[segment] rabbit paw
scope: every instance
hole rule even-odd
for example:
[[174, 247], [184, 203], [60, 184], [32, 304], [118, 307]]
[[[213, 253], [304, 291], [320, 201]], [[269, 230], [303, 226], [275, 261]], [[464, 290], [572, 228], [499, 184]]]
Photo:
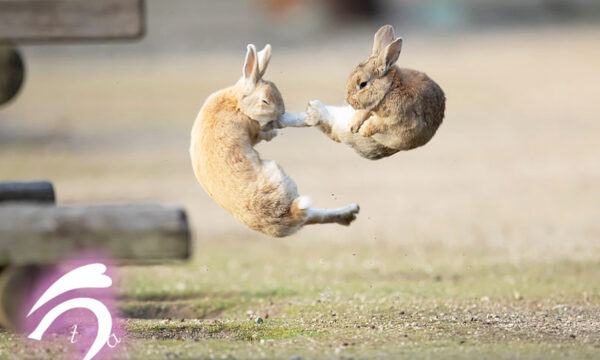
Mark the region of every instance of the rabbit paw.
[[352, 204], [343, 209], [345, 210], [343, 214], [342, 213], [338, 219], [337, 218], [337, 223], [347, 226], [355, 220], [359, 212], [360, 208], [357, 204]]
[[369, 137], [373, 135], [377, 132], [375, 127], [372, 122], [368, 119], [364, 122], [360, 128], [358, 132], [361, 136], [365, 137]]
[[350, 126], [350, 130], [352, 133], [356, 133], [364, 126], [362, 126], [365, 121], [365, 119], [361, 117], [357, 118], [355, 118], [351, 120]]
[[315, 126], [320, 124], [324, 118], [330, 115], [324, 105], [321, 101], [317, 100], [311, 100], [308, 104], [306, 111], [307, 117], [306, 124], [310, 126]]
[[259, 136], [261, 140], [269, 141], [276, 137], [278, 134], [278, 130], [276, 129], [273, 129], [264, 131], [262, 130], [259, 132]]

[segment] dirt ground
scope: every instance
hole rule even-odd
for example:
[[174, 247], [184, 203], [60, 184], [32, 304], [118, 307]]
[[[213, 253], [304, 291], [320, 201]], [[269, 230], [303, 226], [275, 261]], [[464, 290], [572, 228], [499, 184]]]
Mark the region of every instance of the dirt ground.
[[[413, 358], [596, 358], [600, 352], [600, 228], [599, 215], [600, 183], [598, 100], [600, 27], [567, 27], [406, 39], [399, 65], [425, 71], [442, 86], [448, 96], [446, 118], [435, 138], [425, 147], [375, 162], [359, 158], [351, 149], [333, 142], [314, 129], [285, 129], [278, 138], [257, 146], [264, 158], [277, 160], [317, 207], [338, 207], [354, 201], [362, 206], [357, 221], [348, 228], [334, 225], [308, 227], [290, 238], [272, 239], [246, 229], [212, 201], [193, 178], [187, 151], [190, 127], [204, 99], [214, 90], [232, 84], [241, 73], [244, 51], [146, 59], [138, 58], [75, 61], [28, 58], [28, 80], [19, 99], [0, 111], [0, 176], [4, 179], [50, 179], [55, 183], [59, 204], [142, 201], [184, 205], [188, 211], [194, 230], [194, 258], [189, 263], [171, 266], [121, 268], [117, 287], [128, 336], [116, 358]], [[275, 50], [266, 77], [279, 85], [289, 111], [301, 111], [310, 98], [341, 105], [347, 73], [370, 52], [370, 38], [340, 46]], [[60, 339], [34, 346], [20, 341], [17, 335], [0, 333], [1, 358], [54, 358], [70, 348]]]

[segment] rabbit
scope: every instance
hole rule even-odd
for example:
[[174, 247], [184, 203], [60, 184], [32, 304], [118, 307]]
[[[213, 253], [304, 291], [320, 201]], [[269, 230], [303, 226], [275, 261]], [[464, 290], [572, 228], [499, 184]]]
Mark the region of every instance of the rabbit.
[[191, 133], [190, 155], [194, 173], [199, 182], [210, 196], [221, 206], [249, 228], [274, 237], [281, 237], [291, 235], [305, 225], [331, 223], [349, 225], [356, 217], [360, 207], [356, 204], [337, 209], [319, 209], [310, 207], [310, 199], [306, 196], [298, 196], [296, 185], [276, 162], [262, 159], [253, 146], [262, 140], [269, 140], [278, 134], [276, 128], [285, 125], [305, 126], [306, 115], [302, 116], [286, 113], [282, 97], [274, 83], [262, 79], [271, 56], [270, 44], [257, 54], [254, 45], [248, 45], [242, 77], [235, 85], [211, 94], [204, 103], [194, 123]]
[[351, 146], [363, 157], [374, 160], [392, 155], [399, 151], [413, 149], [424, 145], [434, 136], [444, 117], [445, 107], [445, 95], [441, 88], [424, 73], [395, 66], [402, 47], [402, 38], [395, 38], [393, 27], [386, 24], [378, 30], [374, 37], [372, 55], [356, 67], [351, 73], [347, 82], [346, 95], [347, 106], [326, 106], [316, 100], [310, 101], [306, 112], [308, 118], [307, 123], [316, 123], [319, 129], [335, 141], [345, 143]]

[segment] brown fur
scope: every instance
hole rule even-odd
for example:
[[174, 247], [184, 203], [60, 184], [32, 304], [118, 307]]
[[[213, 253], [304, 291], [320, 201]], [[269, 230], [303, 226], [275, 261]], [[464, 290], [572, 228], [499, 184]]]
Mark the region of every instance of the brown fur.
[[253, 147], [259, 140], [258, 134], [260, 129], [259, 123], [242, 113], [238, 105], [238, 90], [234, 86], [216, 93], [209, 97], [203, 106], [192, 131], [192, 145], [191, 152], [194, 171], [198, 179], [211, 197], [238, 220], [253, 229], [274, 236], [284, 236], [304, 222], [307, 211], [291, 206], [298, 195], [295, 187], [283, 187], [269, 179], [270, 172], [262, 171], [265, 166], [275, 166], [285, 175], [280, 167], [273, 162], [263, 163], [258, 153]]
[[[244, 69], [244, 76], [236, 85], [212, 94], [204, 103], [192, 128], [190, 152], [194, 172], [198, 180], [211, 197], [238, 220], [252, 229], [276, 237], [291, 235], [306, 223], [321, 223], [336, 222], [349, 225], [358, 211], [358, 207], [352, 211], [333, 212], [321, 221], [317, 221], [309, 215], [308, 200], [298, 196], [296, 185], [274, 161], [263, 160], [253, 146], [264, 138], [264, 131], [272, 132], [270, 123], [279, 119], [284, 113], [284, 106], [282, 98], [277, 88], [273, 83], [261, 79], [267, 64], [260, 66], [256, 63], [258, 57], [253, 46], [249, 46]], [[269, 53], [262, 61], [267, 63], [270, 56], [270, 48], [266, 46]]]
[[356, 111], [350, 121], [350, 129], [336, 132], [325, 122], [319, 124], [320, 130], [335, 141], [340, 141], [351, 146], [363, 157], [374, 160], [389, 156], [401, 150], [409, 150], [424, 145], [434, 136], [444, 117], [445, 107], [445, 96], [441, 88], [425, 74], [414, 70], [397, 68], [394, 64], [400, 53], [402, 39], [395, 39], [392, 26], [385, 25], [375, 35], [372, 55], [354, 69], [349, 76], [346, 88], [346, 100]]
[[[384, 76], [384, 80], [375, 91], [376, 95], [369, 94], [363, 98], [349, 80], [347, 92], [347, 101], [356, 109], [362, 109], [370, 111], [371, 116], [367, 121], [360, 119], [353, 124], [362, 136], [373, 137], [385, 146], [395, 150], [409, 150], [424, 145], [434, 136], [444, 117], [445, 107], [445, 96], [441, 88], [424, 73], [409, 69], [402, 69], [393, 65]], [[373, 65], [375, 56], [367, 60], [367, 66], [358, 68], [352, 73], [351, 78], [359, 78], [370, 73], [369, 65]], [[376, 96], [385, 90], [384, 96], [380, 99]], [[373, 90], [364, 88], [365, 92]]]
[[342, 142], [341, 140], [333, 130], [331, 126], [327, 123], [319, 123], [317, 126], [321, 131], [333, 140], [338, 143]]

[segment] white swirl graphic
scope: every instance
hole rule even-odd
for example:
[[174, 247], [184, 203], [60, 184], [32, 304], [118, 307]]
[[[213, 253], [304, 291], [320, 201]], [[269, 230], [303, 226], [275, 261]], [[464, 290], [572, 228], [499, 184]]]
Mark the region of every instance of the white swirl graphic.
[[[101, 302], [92, 298], [81, 297], [68, 300], [54, 307], [45, 315], [36, 328], [28, 337], [35, 340], [41, 340], [44, 333], [55, 320], [62, 314], [67, 311], [78, 308], [88, 309], [93, 312], [97, 319], [98, 329], [96, 337], [90, 348], [82, 360], [91, 360], [103, 347], [109, 339], [112, 328], [112, 317], [107, 307]], [[42, 306], [49, 301], [66, 292], [77, 289], [90, 288], [106, 288], [112, 286], [112, 279], [103, 273], [107, 270], [106, 265], [99, 263], [94, 263], [77, 268], [64, 275], [55, 282], [47, 289], [30, 310], [27, 316], [28, 317]]]

